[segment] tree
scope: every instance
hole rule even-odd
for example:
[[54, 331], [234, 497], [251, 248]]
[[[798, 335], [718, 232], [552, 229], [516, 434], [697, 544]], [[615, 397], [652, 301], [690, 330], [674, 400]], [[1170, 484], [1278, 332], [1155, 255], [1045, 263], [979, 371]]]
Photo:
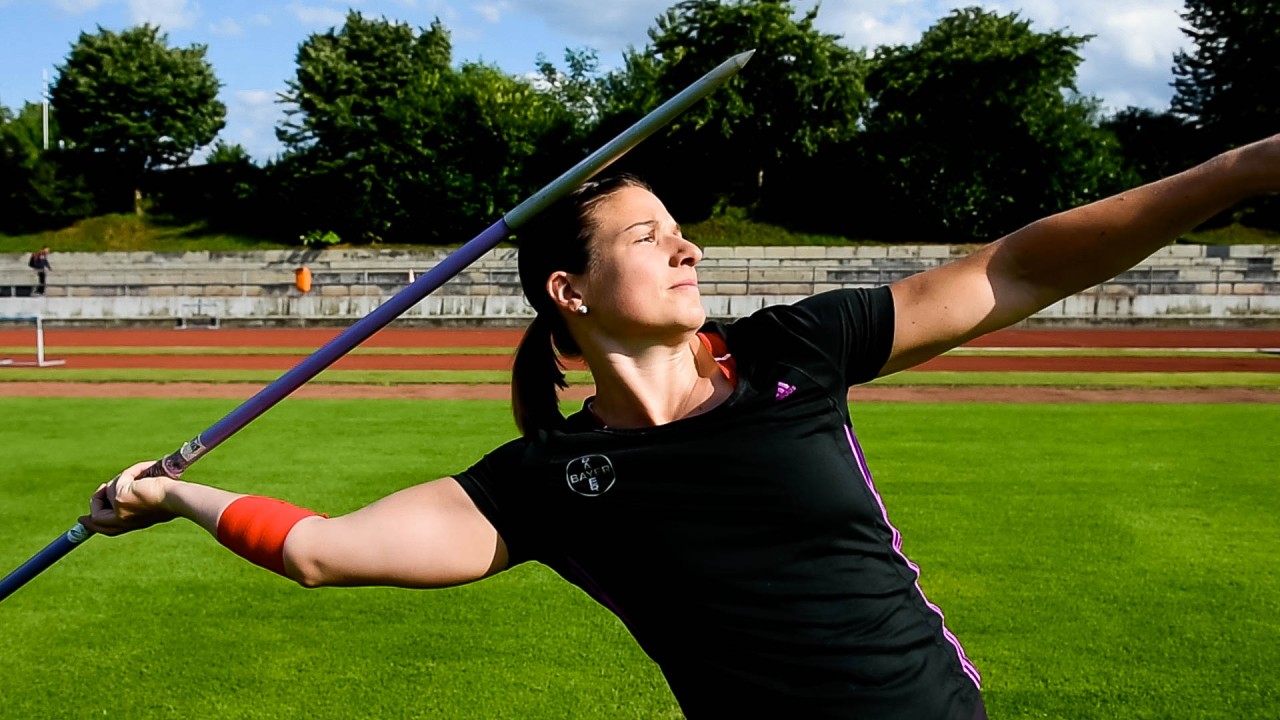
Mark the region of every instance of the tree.
[[167, 37], [156, 27], [144, 25], [118, 33], [100, 28], [95, 34], [82, 33], [58, 73], [50, 95], [63, 137], [75, 150], [91, 155], [96, 164], [104, 164], [115, 177], [107, 189], [108, 193], [123, 185], [132, 188], [134, 212], [142, 213], [141, 181], [149, 171], [184, 164], [196, 149], [209, 144], [224, 126], [225, 106], [217, 100], [219, 84], [205, 56], [206, 46], [194, 45], [187, 48], [169, 48]]
[[789, 162], [812, 156], [825, 146], [854, 137], [865, 100], [862, 79], [868, 65], [860, 54], [839, 44], [839, 37], [819, 32], [814, 26], [818, 7], [799, 16], [787, 0], [683, 0], [656, 19], [656, 26], [649, 31], [650, 45], [642, 51], [628, 53], [625, 71], [633, 77], [611, 79], [609, 89], [634, 95], [612, 97], [613, 131], [619, 116], [630, 121], [670, 97], [731, 56], [750, 49], [757, 51], [740, 76], [675, 120], [663, 137], [628, 160], [672, 198], [690, 201], [679, 210], [688, 218], [706, 214], [718, 203], [753, 205], [766, 192], [773, 174]]
[[526, 193], [525, 165], [559, 144], [549, 129], [570, 122], [564, 110], [547, 94], [537, 92], [528, 81], [507, 76], [493, 68], [475, 63], [452, 69], [449, 33], [438, 20], [419, 32], [406, 25], [350, 12], [342, 28], [310, 36], [299, 49], [296, 77], [287, 84], [288, 121], [276, 132], [289, 151], [281, 164], [293, 187], [286, 189], [302, 219], [298, 231], [333, 230], [346, 240], [414, 242], [452, 242], [477, 229], [476, 222], [509, 208]]
[[599, 73], [598, 54], [591, 48], [566, 49], [564, 55], [566, 70], [562, 72], [541, 53], [537, 57], [540, 87], [560, 104], [569, 114], [576, 130], [583, 133], [587, 132], [599, 122], [601, 113], [608, 103], [606, 81]]
[[448, 104], [451, 46], [447, 32], [438, 21], [420, 34], [404, 23], [368, 18], [353, 10], [342, 27], [308, 37], [298, 49], [296, 77], [288, 82], [285, 96], [287, 121], [277, 129], [277, 135], [289, 151], [281, 162], [284, 177], [293, 180], [286, 192], [295, 199], [302, 224], [296, 231], [333, 230], [345, 239], [386, 240], [406, 210], [405, 188], [424, 184], [443, 172], [435, 152], [443, 134], [443, 108]]
[[1097, 101], [1077, 94], [1074, 74], [1081, 60], [1079, 50], [1089, 38], [1056, 31], [1038, 34], [1016, 13], [1001, 15], [974, 7], [954, 11], [927, 30], [916, 45], [880, 47], [867, 83], [873, 105], [861, 141], [862, 161], [852, 165], [850, 195], [861, 198], [879, 221], [861, 228], [874, 235], [963, 242], [991, 239], [1033, 220], [1121, 188], [1130, 179], [1122, 168], [1115, 137], [1097, 127]]
[[1176, 52], [1173, 70], [1175, 93], [1171, 105], [1172, 111], [1188, 120], [1208, 138], [1211, 154], [1274, 134], [1280, 125], [1280, 98], [1277, 93], [1277, 80], [1280, 76], [1280, 4], [1273, 0], [1186, 0], [1186, 11], [1181, 17], [1191, 26], [1182, 30], [1197, 46], [1192, 52]]
[[[0, 228], [14, 232], [23, 232], [49, 228], [67, 219], [91, 214], [93, 207], [82, 176], [67, 161], [67, 154], [56, 147], [50, 150], [43, 150], [43, 122], [41, 105], [27, 102], [16, 116], [6, 108], [0, 107], [0, 207], [6, 208], [0, 215]], [[50, 118], [51, 131], [57, 131], [56, 118]]]
[[206, 164], [215, 165], [225, 165], [242, 166], [252, 164], [252, 158], [246, 149], [238, 143], [229, 145], [224, 141], [218, 140], [213, 146], [205, 159]]
[[[1175, 93], [1170, 109], [1191, 123], [1202, 134], [1203, 158], [1265, 137], [1280, 129], [1280, 102], [1276, 90], [1280, 69], [1280, 3], [1275, 0], [1186, 0], [1186, 11], [1181, 17], [1191, 26], [1182, 30], [1196, 45], [1194, 52], [1177, 52], [1173, 69]], [[1263, 228], [1280, 229], [1280, 197], [1257, 198], [1239, 206], [1206, 224], [1218, 224], [1235, 221]]]
[[1102, 122], [1102, 127], [1114, 133], [1120, 144], [1125, 165], [1133, 171], [1140, 182], [1152, 182], [1184, 170], [1205, 159], [1206, 148], [1202, 136], [1187, 120], [1169, 111], [1156, 111], [1148, 108], [1128, 107], [1116, 113]]
[[277, 221], [263, 218], [280, 212], [278, 207], [272, 208], [260, 195], [264, 174], [263, 169], [254, 164], [248, 152], [240, 145], [217, 140], [202, 164], [184, 166], [152, 174], [151, 199], [157, 212], [186, 223], [202, 223], [210, 229], [255, 236], [268, 235]]

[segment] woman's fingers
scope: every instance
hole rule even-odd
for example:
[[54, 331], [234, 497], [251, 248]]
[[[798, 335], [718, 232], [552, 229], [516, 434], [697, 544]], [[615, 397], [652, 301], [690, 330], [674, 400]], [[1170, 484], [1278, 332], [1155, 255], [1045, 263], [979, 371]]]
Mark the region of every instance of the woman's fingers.
[[142, 471], [147, 469], [159, 462], [158, 460], [152, 460], [150, 461], [144, 461], [136, 463], [125, 470], [120, 474], [120, 477], [125, 477], [133, 481]]
[[79, 522], [89, 529], [102, 534], [113, 535], [122, 532], [119, 526], [119, 521], [107, 498], [109, 483], [101, 485], [90, 499], [90, 513], [79, 518]]
[[163, 513], [157, 513], [156, 499], [150, 496], [157, 495], [155, 487], [148, 493], [145, 488], [135, 487], [138, 482], [147, 483], [152, 479], [140, 481], [136, 477], [156, 461], [146, 461], [132, 465], [110, 481], [100, 486], [91, 497], [89, 514], [80, 518], [80, 522], [93, 531], [108, 535], [117, 535], [170, 519]]
[[103, 492], [105, 504], [107, 508], [113, 511], [117, 508], [118, 484], [120, 481], [120, 476], [118, 476], [108, 483]]

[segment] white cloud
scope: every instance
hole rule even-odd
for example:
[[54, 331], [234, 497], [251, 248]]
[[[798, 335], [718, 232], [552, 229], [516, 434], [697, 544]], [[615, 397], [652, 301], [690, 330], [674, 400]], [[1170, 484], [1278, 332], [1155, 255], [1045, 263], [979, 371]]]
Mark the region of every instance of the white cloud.
[[1190, 42], [1180, 29], [1184, 24], [1180, 16], [1183, 7], [1182, 0], [1081, 0], [1071, 3], [1049, 0], [1035, 0], [1022, 3], [1022, 17], [1031, 20], [1036, 31], [1062, 30], [1071, 34], [1093, 36], [1081, 51], [1083, 61], [1078, 70], [1077, 84], [1081, 92], [1101, 99], [1105, 109], [1117, 110], [1130, 105], [1155, 108], [1166, 108], [1173, 93], [1171, 86], [1173, 58], [1176, 50], [1190, 48]]
[[501, 21], [502, 16], [501, 7], [493, 4], [481, 4], [473, 7], [473, 10], [485, 21], [491, 23], [497, 23]]
[[[842, 42], [852, 48], [915, 42], [926, 29], [957, 8], [978, 5], [1003, 14], [1015, 12], [1037, 32], [1061, 31], [1074, 35], [1093, 35], [1082, 49], [1077, 84], [1082, 93], [1099, 97], [1106, 108], [1117, 109], [1130, 105], [1159, 108], [1167, 107], [1172, 91], [1169, 86], [1174, 52], [1190, 47], [1188, 39], [1180, 32], [1182, 0], [977, 0], [933, 0], [929, 2], [902, 0], [827, 0], [822, 3], [816, 23], [820, 30], [843, 36]], [[802, 10], [812, 7], [815, 0], [802, 0], [795, 5]]]
[[670, 0], [503, 0], [491, 4], [507, 18], [519, 14], [539, 19], [559, 33], [573, 38], [581, 44], [594, 48], [603, 55], [623, 50], [628, 46], [643, 46], [647, 40], [647, 31], [653, 24], [654, 19], [671, 5]]
[[294, 3], [287, 7], [299, 22], [308, 27], [330, 27], [341, 26], [345, 23], [346, 12], [334, 8]]
[[1105, 19], [1105, 37], [1099, 45], [1115, 49], [1128, 63], [1141, 68], [1168, 68], [1174, 53], [1187, 45], [1188, 39], [1179, 31], [1180, 19], [1172, 8], [1139, 7], [1117, 13]]
[[256, 13], [250, 19], [250, 23], [259, 26], [268, 26], [272, 23], [270, 16], [264, 13]]
[[129, 9], [131, 21], [136, 24], [149, 23], [160, 27], [166, 30], [172, 30], [190, 27], [194, 24], [199, 12], [198, 7], [189, 6], [187, 0], [129, 0]]
[[237, 91], [234, 95], [234, 100], [243, 107], [259, 109], [273, 107], [278, 95], [278, 91], [260, 90], [243, 90]]
[[221, 37], [237, 37], [243, 35], [243, 28], [234, 20], [230, 18], [223, 19], [209, 24], [208, 29], [213, 35]]
[[[848, 47], [872, 49], [882, 45], [911, 44], [918, 40], [925, 29], [939, 18], [942, 13], [932, 11], [919, 3], [903, 3], [892, 0], [877, 0], [873, 2], [842, 2], [822, 3], [815, 24], [820, 31], [840, 36], [842, 44]], [[813, 1], [796, 5], [799, 10], [807, 12], [813, 5]]]
[[55, 0], [55, 4], [58, 9], [67, 14], [75, 15], [82, 14], [97, 8], [102, 4], [103, 0]]
[[281, 147], [275, 136], [275, 126], [284, 118], [284, 108], [278, 101], [279, 91], [253, 89], [233, 92], [227, 102], [227, 126], [221, 138], [229, 144], [241, 144], [257, 162], [263, 162], [280, 153]]

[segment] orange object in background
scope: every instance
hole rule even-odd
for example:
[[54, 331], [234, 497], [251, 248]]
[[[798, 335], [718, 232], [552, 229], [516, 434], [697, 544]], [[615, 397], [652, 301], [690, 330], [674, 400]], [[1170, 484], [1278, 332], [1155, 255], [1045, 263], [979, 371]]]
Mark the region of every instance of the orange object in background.
[[308, 267], [299, 267], [295, 272], [295, 285], [301, 292], [305, 293], [310, 291], [312, 284], [312, 274]]

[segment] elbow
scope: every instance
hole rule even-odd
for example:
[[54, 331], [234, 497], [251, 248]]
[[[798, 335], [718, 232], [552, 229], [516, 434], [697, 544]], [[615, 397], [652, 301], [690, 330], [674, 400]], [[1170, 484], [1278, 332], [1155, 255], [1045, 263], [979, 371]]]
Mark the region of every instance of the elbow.
[[333, 578], [324, 557], [323, 531], [316, 533], [316, 525], [325, 524], [326, 518], [316, 518], [298, 524], [288, 536], [283, 547], [283, 556], [284, 574], [303, 588], [316, 588], [333, 584]]
[[1022, 319], [1084, 288], [1070, 275], [1069, 269], [1058, 263], [1047, 263], [1045, 259], [1016, 244], [1003, 244], [992, 256], [988, 269], [988, 278], [994, 292], [997, 307], [1014, 308], [1016, 319]]
[[326, 584], [321, 577], [309, 576], [305, 576], [303, 577], [293, 578], [297, 584], [306, 589], [313, 589], [326, 586]]
[[322, 564], [312, 557], [308, 557], [302, 553], [287, 553], [285, 559], [285, 572], [286, 576], [304, 588], [312, 589], [322, 587], [331, 584]]

